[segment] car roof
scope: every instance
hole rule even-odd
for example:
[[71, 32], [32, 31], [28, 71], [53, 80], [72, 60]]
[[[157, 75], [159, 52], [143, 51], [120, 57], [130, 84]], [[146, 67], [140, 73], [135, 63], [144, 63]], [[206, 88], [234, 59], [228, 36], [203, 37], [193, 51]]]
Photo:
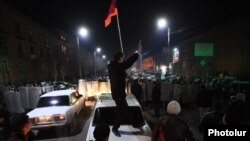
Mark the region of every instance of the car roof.
[[68, 96], [73, 93], [77, 91], [76, 90], [68, 89], [66, 90], [58, 90], [49, 92], [41, 96], [42, 97], [46, 97], [61, 96]]
[[[111, 94], [109, 93], [102, 93], [99, 98], [96, 104], [96, 108], [95, 106], [96, 110], [98, 108], [111, 107], [115, 107], [116, 105], [114, 100], [113, 99]], [[127, 94], [126, 96], [126, 100], [129, 106], [136, 106], [140, 107], [140, 104], [139, 103], [133, 94]]]

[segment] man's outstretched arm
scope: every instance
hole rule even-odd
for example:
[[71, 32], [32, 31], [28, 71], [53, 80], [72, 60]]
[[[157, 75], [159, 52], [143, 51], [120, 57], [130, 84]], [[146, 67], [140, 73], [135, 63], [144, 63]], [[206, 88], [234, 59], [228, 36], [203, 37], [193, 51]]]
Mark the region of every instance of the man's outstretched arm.
[[124, 68], [127, 69], [133, 65], [136, 60], [137, 60], [142, 50], [141, 40], [139, 40], [138, 47], [138, 48], [135, 54], [134, 54], [130, 57], [124, 62]]

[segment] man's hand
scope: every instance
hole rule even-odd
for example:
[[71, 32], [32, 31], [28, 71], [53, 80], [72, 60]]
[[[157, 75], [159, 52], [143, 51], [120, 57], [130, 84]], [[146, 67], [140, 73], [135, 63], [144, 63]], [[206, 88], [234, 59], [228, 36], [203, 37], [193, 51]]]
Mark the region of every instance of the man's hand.
[[139, 54], [141, 54], [142, 49], [141, 40], [139, 40], [137, 52]]

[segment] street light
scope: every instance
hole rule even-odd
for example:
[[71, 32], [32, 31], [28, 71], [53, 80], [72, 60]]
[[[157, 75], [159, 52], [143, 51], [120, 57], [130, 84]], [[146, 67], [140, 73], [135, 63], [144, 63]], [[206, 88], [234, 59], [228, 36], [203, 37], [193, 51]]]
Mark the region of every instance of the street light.
[[[79, 40], [79, 36], [77, 36], [77, 42], [78, 52], [78, 56], [79, 70], [79, 78], [80, 80], [82, 76], [81, 69], [80, 54], [80, 49]], [[82, 37], [86, 38], [88, 35], [88, 30], [85, 28], [83, 27], [79, 29], [79, 31], [78, 35], [80, 35]]]
[[101, 48], [100, 47], [96, 48], [96, 50], [94, 52], [94, 67], [95, 75], [95, 79], [97, 77], [96, 74], [96, 53], [100, 53], [101, 52]]
[[106, 55], [103, 55], [102, 58], [105, 59], [106, 59]]
[[168, 47], [167, 54], [167, 64], [171, 63], [170, 62], [170, 28], [166, 19], [164, 18], [160, 18], [159, 20], [158, 18], [157, 25], [159, 29], [165, 29], [167, 26], [168, 34], [168, 41], [167, 39], [168, 43], [167, 49]]

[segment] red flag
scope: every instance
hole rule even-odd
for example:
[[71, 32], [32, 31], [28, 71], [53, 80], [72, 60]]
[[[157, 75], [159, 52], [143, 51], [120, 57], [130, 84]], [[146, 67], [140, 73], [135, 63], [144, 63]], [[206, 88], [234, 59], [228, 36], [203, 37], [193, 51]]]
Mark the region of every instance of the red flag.
[[116, 6], [116, 0], [112, 0], [112, 2], [108, 12], [108, 15], [105, 20], [105, 27], [108, 27], [110, 25], [112, 17], [115, 16], [119, 15], [118, 14], [118, 10]]

